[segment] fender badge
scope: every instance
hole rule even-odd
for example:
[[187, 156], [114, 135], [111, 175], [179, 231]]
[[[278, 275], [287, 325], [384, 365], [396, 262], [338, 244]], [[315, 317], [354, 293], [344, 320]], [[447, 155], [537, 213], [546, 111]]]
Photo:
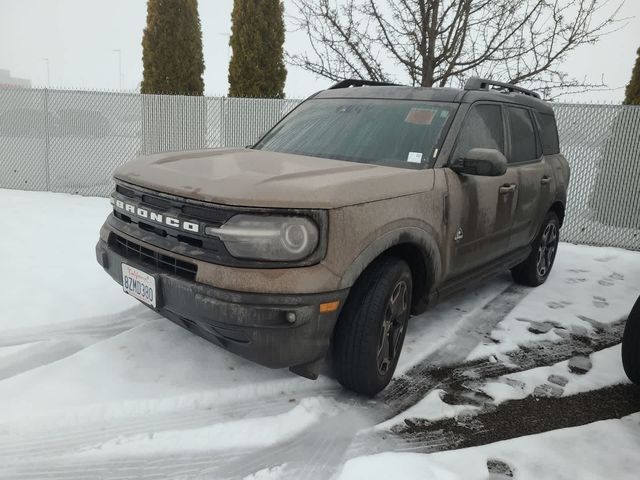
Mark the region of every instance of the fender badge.
[[457, 242], [461, 241], [462, 240], [464, 236], [463, 231], [461, 227], [459, 227], [454, 237], [454, 241]]

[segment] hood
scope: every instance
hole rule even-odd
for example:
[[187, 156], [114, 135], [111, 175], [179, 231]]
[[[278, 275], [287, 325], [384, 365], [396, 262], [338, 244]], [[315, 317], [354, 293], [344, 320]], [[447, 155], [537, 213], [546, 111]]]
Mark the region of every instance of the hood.
[[434, 179], [433, 170], [414, 170], [373, 165], [249, 149], [215, 149], [180, 152], [170, 152], [142, 157], [118, 168], [114, 175], [116, 179], [153, 190], [201, 201], [228, 205], [285, 208], [317, 208], [328, 209], [416, 193], [433, 188]]

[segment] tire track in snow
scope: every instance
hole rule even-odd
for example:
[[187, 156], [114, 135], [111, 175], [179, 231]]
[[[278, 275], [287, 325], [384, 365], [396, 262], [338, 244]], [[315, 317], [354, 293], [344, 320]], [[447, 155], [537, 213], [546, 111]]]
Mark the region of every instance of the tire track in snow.
[[143, 306], [135, 306], [119, 313], [86, 318], [61, 323], [44, 327], [32, 327], [20, 329], [13, 329], [5, 331], [0, 339], [0, 348], [69, 337], [88, 336], [95, 336], [98, 341], [134, 327], [148, 320], [161, 317], [154, 312]]
[[[499, 322], [505, 319], [508, 315], [532, 289], [512, 284], [482, 307], [476, 314], [468, 315], [465, 321], [460, 327], [456, 336], [455, 349], [441, 349], [426, 357], [401, 376], [393, 379], [390, 385], [380, 394], [379, 399], [394, 411], [399, 413], [414, 405], [423, 398], [431, 391], [437, 388], [442, 376], [443, 368], [449, 365], [461, 365], [474, 348], [492, 332]], [[490, 369], [493, 364], [487, 365]]]
[[[62, 455], [76, 452], [83, 448], [100, 445], [115, 438], [166, 431], [192, 429], [240, 419], [265, 417], [285, 413], [293, 407], [289, 400], [289, 396], [279, 396], [275, 398], [261, 398], [243, 402], [229, 402], [223, 405], [213, 405], [209, 407], [200, 407], [170, 414], [161, 413], [140, 418], [123, 418], [116, 422], [107, 420], [103, 422], [98, 421], [72, 428], [54, 429], [35, 429], [25, 433], [25, 440], [18, 439], [10, 431], [5, 440], [0, 433], [0, 462], [22, 462], [25, 458]], [[335, 398], [339, 389], [335, 388], [307, 392], [315, 397]]]
[[[247, 454], [203, 470], [204, 478], [243, 478], [265, 468], [286, 464], [279, 478], [290, 478], [298, 480], [313, 480], [330, 478], [340, 466], [339, 460], [352, 441], [353, 433], [372, 424], [370, 419], [350, 409], [340, 414], [327, 418], [297, 437], [265, 449]], [[350, 402], [349, 398], [340, 398], [343, 403]], [[338, 463], [334, 463], [329, 459], [338, 459]], [[363, 405], [351, 405], [356, 409]]]
[[[336, 472], [341, 466], [345, 456], [358, 432], [394, 416], [398, 409], [410, 407], [435, 387], [429, 376], [424, 377], [413, 373], [420, 371], [421, 366], [447, 364], [452, 361], [462, 361], [480, 341], [526, 296], [530, 289], [512, 285], [486, 303], [476, 315], [467, 315], [458, 331], [456, 345], [456, 357], [452, 359], [450, 353], [437, 352], [429, 356], [404, 375], [393, 380], [387, 392], [377, 402], [361, 399], [347, 393], [325, 392], [332, 398], [340, 397], [353, 405], [353, 410], [344, 416], [324, 422], [302, 435], [276, 446], [235, 456], [224, 456], [224, 461], [220, 461], [221, 455], [195, 456], [189, 454], [189, 462], [182, 462], [182, 456], [168, 463], [163, 459], [153, 464], [145, 463], [143, 478], [151, 478], [156, 475], [167, 476], [182, 464], [193, 468], [196, 457], [201, 471], [216, 478], [238, 478], [255, 472], [269, 465], [287, 464], [286, 473], [289, 478], [304, 479], [326, 478]], [[47, 466], [56, 461], [55, 456], [69, 451], [68, 446], [85, 446], [97, 439], [110, 439], [117, 435], [141, 433], [187, 426], [196, 427], [214, 422], [224, 415], [224, 410], [218, 409], [216, 414], [207, 416], [197, 412], [187, 415], [188, 419], [146, 418], [136, 422], [127, 422], [127, 426], [118, 425], [104, 426], [100, 431], [83, 429], [69, 434], [53, 435], [36, 444], [30, 438], [8, 449], [6, 457], [0, 449], [0, 459], [13, 462], [14, 473], [19, 474], [22, 467], [27, 468], [34, 477], [47, 470]], [[120, 458], [113, 458], [103, 464], [109, 473], [105, 477], [127, 478], [121, 468], [123, 464]], [[69, 478], [64, 473], [68, 465], [70, 475], [75, 470], [87, 472], [68, 463], [61, 467], [62, 477]], [[407, 389], [407, 379], [421, 383], [415, 388]], [[133, 466], [137, 473], [128, 478], [140, 477], [141, 472], [138, 467]], [[40, 466], [33, 464], [33, 458], [41, 458]], [[26, 459], [24, 455], [30, 458], [28, 467], [21, 462]], [[242, 405], [233, 405], [229, 409], [241, 409]], [[142, 459], [138, 458], [134, 463], [129, 465], [139, 465]], [[355, 415], [360, 415], [358, 422], [352, 420]], [[262, 398], [249, 404], [265, 402]], [[119, 470], [114, 472], [108, 465]], [[308, 452], [314, 452], [311, 459]]]
[[[455, 418], [431, 422], [413, 422], [394, 428], [394, 433], [407, 440], [412, 450], [425, 453], [477, 446], [518, 437], [542, 433], [553, 430], [580, 426], [598, 421], [625, 417], [640, 410], [640, 390], [636, 385], [622, 384], [556, 398], [530, 396], [523, 399], [507, 401], [490, 410], [474, 414], [471, 421], [465, 422]], [[449, 437], [449, 441], [443, 445], [434, 445], [431, 437], [445, 431]], [[566, 412], [579, 413], [571, 415]]]
[[158, 317], [154, 312], [150, 311], [145, 307], [133, 307], [119, 314], [113, 314], [67, 322], [45, 329], [34, 327], [23, 329], [11, 330], [4, 334], [0, 340], [0, 348], [34, 344], [4, 358], [0, 367], [0, 381], [42, 366], [47, 365], [72, 355], [92, 345], [130, 330], [143, 322]]
[[[388, 397], [383, 391], [382, 402], [363, 399], [343, 392], [343, 401], [352, 403], [353, 409], [345, 414], [328, 420], [306, 434], [284, 445], [262, 452], [257, 460], [267, 460], [271, 464], [287, 463], [287, 468], [282, 477], [287, 478], [313, 480], [329, 478], [340, 469], [347, 452], [360, 431], [395, 416], [398, 402], [402, 400], [403, 408], [408, 408], [421, 399], [420, 392], [425, 394], [435, 387], [426, 383], [423, 388], [416, 390], [407, 403], [405, 385], [400, 379], [411, 375], [425, 365], [431, 366], [464, 360], [481, 339], [485, 338], [531, 290], [517, 285], [511, 285], [502, 292], [486, 303], [476, 315], [468, 315], [458, 331], [459, 341], [455, 356], [438, 351], [427, 357], [405, 375], [393, 380], [388, 388], [391, 392]], [[242, 459], [243, 464], [235, 467], [228, 465], [221, 470], [216, 471], [216, 476], [235, 478], [240, 478], [258, 470], [259, 465], [254, 461], [246, 464], [247, 459]], [[416, 375], [412, 380], [425, 381]], [[402, 382], [399, 388], [397, 382]], [[311, 458], [308, 452], [313, 452]]]
[[49, 364], [74, 354], [86, 347], [81, 342], [65, 340], [36, 341], [33, 346], [24, 349], [10, 356], [3, 358], [0, 367], [0, 381], [44, 365]]
[[[445, 391], [443, 401], [450, 404], [463, 404], [481, 407], [480, 411], [465, 415], [470, 423], [469, 428], [473, 428], [478, 416], [497, 409], [491, 398], [474, 390], [474, 384], [494, 379], [504, 375], [552, 365], [579, 355], [587, 355], [617, 345], [622, 337], [626, 319], [622, 319], [605, 327], [601, 327], [597, 337], [589, 338], [573, 335], [569, 335], [559, 342], [544, 341], [522, 347], [518, 350], [506, 354], [511, 364], [493, 363], [486, 358], [464, 364], [446, 367], [418, 366], [410, 372], [412, 376], [429, 379], [432, 389], [440, 389]], [[411, 430], [410, 422], [404, 422], [408, 426], [384, 432], [371, 431], [362, 433], [352, 446], [346, 457], [351, 458], [362, 455], [367, 451], [371, 455], [371, 445], [377, 445], [376, 451], [439, 451], [460, 447], [465, 441], [454, 430], [447, 428], [457, 419], [448, 419], [441, 421], [424, 423], [423, 434], [412, 437], [408, 435], [394, 436], [396, 434]], [[396, 404], [393, 397], [390, 403], [397, 415], [406, 410], [404, 404]], [[411, 385], [418, 383], [414, 378]], [[497, 437], [494, 441], [503, 440]]]

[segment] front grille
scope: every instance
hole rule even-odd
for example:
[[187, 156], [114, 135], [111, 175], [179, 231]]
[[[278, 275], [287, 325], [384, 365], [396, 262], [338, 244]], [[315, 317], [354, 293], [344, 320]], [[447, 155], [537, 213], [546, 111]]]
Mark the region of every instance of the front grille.
[[[189, 199], [152, 191], [131, 185], [122, 185], [118, 182], [113, 197], [114, 204], [113, 215], [109, 217], [108, 222], [113, 229], [136, 239], [144, 239], [144, 242], [165, 251], [194, 258], [199, 261], [234, 267], [265, 268], [282, 268], [304, 266], [317, 264], [324, 256], [326, 252], [327, 222], [326, 212], [320, 210], [302, 209], [272, 209], [257, 207], [242, 207], [216, 204]], [[241, 213], [262, 214], [281, 214], [309, 216], [319, 225], [321, 238], [317, 251], [305, 260], [293, 262], [280, 262], [240, 259], [232, 256], [220, 238], [204, 234], [206, 226], [218, 227], [226, 222], [233, 216]], [[168, 216], [181, 221], [198, 224], [199, 231], [188, 230], [158, 220], [158, 215]], [[142, 208], [156, 214], [155, 218], [138, 216], [135, 212], [117, 205], [118, 200], [131, 207]]]
[[114, 233], [110, 233], [109, 244], [113, 250], [126, 259], [135, 261], [142, 264], [152, 267], [156, 270], [166, 273], [174, 274], [183, 278], [194, 281], [196, 276], [197, 270], [196, 265], [182, 261], [167, 255], [161, 254], [145, 247], [135, 242], [129, 240]]
[[215, 226], [220, 226], [240, 210], [230, 207], [223, 207], [213, 204], [201, 205], [196, 202], [190, 203], [182, 199], [155, 195], [139, 191], [117, 184], [116, 187], [116, 192], [134, 201], [144, 207], [151, 207], [161, 211], [173, 210], [176, 213], [182, 213], [189, 220], [196, 220], [205, 221], [209, 224]]

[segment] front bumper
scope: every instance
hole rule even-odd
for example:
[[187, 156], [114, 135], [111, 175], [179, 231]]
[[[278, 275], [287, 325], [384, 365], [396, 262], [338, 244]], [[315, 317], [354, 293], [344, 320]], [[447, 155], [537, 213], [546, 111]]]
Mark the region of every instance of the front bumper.
[[[329, 313], [320, 313], [320, 304], [339, 300], [342, 307], [349, 290], [314, 294], [270, 294], [235, 292], [216, 288], [161, 271], [155, 267], [123, 256], [108, 243], [101, 239], [96, 246], [97, 260], [115, 281], [122, 285], [121, 266], [124, 262], [156, 277], [157, 293], [157, 306], [155, 310], [173, 322], [202, 337], [230, 351], [262, 365], [272, 368], [294, 367], [311, 363], [323, 358], [328, 350], [330, 340], [340, 309]], [[291, 312], [295, 314], [295, 323], [290, 323], [286, 316]]]

